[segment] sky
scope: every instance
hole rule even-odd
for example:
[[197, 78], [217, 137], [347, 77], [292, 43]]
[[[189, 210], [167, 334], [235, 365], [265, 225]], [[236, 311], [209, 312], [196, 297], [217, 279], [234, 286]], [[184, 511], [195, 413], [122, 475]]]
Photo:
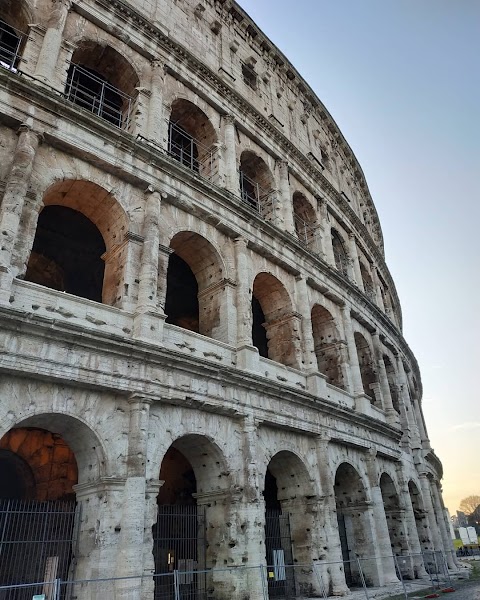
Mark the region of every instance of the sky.
[[480, 493], [480, 387], [477, 379], [480, 371], [480, 41], [480, 4], [479, 0], [280, 0], [239, 0], [240, 5], [301, 73], [334, 118], [361, 165], [381, 221], [385, 241], [386, 261], [397, 287], [403, 311], [404, 336], [418, 359], [423, 381], [423, 406], [431, 444], [444, 465], [444, 500], [451, 513], [457, 511], [461, 498]]

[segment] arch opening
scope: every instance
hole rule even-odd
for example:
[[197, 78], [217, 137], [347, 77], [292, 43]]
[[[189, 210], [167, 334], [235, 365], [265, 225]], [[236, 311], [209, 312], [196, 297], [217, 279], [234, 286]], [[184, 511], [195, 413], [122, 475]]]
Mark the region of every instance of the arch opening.
[[396, 488], [392, 479], [387, 473], [383, 473], [380, 479], [380, 485], [382, 497], [387, 523], [390, 539], [393, 554], [397, 555], [408, 554], [409, 548], [408, 549], [407, 537], [402, 517], [403, 511], [401, 510], [399, 498]]
[[290, 299], [286, 289], [281, 282], [269, 273], [261, 273], [256, 276], [253, 285], [252, 310], [253, 315], [252, 342], [262, 356], [266, 353], [268, 358], [287, 366], [298, 366], [298, 356], [295, 338], [298, 342], [298, 326], [294, 321], [295, 317], [293, 313]]
[[312, 483], [305, 466], [299, 457], [288, 451], [280, 451], [271, 460], [266, 470], [263, 493], [265, 504], [265, 542], [269, 597], [313, 597], [317, 595], [316, 583], [310, 574], [293, 568], [295, 564], [303, 565], [311, 562], [313, 543], [312, 539], [313, 519], [310, 502], [315, 500], [315, 494]]
[[422, 496], [417, 486], [413, 481], [409, 481], [408, 487], [410, 499], [414, 514], [417, 533], [422, 550], [428, 551], [432, 550], [433, 546], [431, 541], [426, 511], [425, 512]]
[[171, 156], [183, 165], [207, 178], [212, 178], [218, 170], [217, 143], [217, 136], [213, 126], [205, 113], [192, 103], [183, 99], [178, 99], [173, 102], [169, 123], [169, 137], [168, 150]]
[[63, 291], [85, 298], [115, 306], [121, 303], [122, 295], [121, 282], [124, 269], [125, 256], [123, 252], [116, 252], [115, 248], [120, 245], [127, 230], [126, 216], [119, 204], [106, 190], [91, 182], [79, 180], [67, 180], [52, 186], [46, 193], [43, 200], [44, 206], [39, 216], [33, 246], [27, 265], [25, 279], [52, 289]]
[[[369, 527], [367, 515], [368, 508], [366, 491], [360, 476], [353, 466], [348, 463], [341, 463], [336, 472], [334, 485], [339, 533], [346, 582], [348, 587], [362, 586], [361, 579], [356, 560], [357, 555], [361, 557], [374, 556], [372, 545], [373, 536], [369, 534]], [[366, 566], [364, 575], [367, 583], [372, 584], [373, 577]]]
[[223, 315], [226, 299], [225, 287], [222, 283], [224, 279], [224, 268], [220, 257], [210, 242], [198, 234], [186, 231], [177, 234], [172, 238], [170, 246], [175, 252], [170, 256], [167, 274], [167, 287], [165, 309], [167, 316], [167, 322], [221, 341], [227, 341], [226, 323]]
[[383, 359], [385, 366], [387, 377], [387, 379], [393, 406], [396, 412], [400, 415], [400, 408], [399, 393], [398, 389], [396, 371], [390, 359], [387, 355], [383, 355]]
[[349, 263], [348, 255], [346, 251], [344, 243], [340, 235], [336, 230], [332, 228], [331, 233], [333, 254], [336, 268], [340, 272], [345, 276], [348, 276], [348, 261]]
[[372, 402], [375, 403], [375, 394], [374, 396], [372, 385], [376, 383], [376, 376], [374, 368], [373, 357], [370, 346], [365, 338], [359, 332], [355, 332], [354, 336], [357, 353], [361, 376], [364, 393], [371, 398]]
[[96, 226], [79, 211], [63, 206], [50, 205], [45, 207], [39, 215], [36, 233], [26, 272], [25, 279], [52, 289], [62, 291], [98, 302], [102, 301], [103, 280], [105, 267], [102, 257], [106, 250], [103, 238]]
[[139, 80], [135, 71], [128, 61], [119, 53], [111, 47], [90, 41], [83, 41], [73, 54], [72, 59], [68, 72], [65, 93], [67, 100], [95, 114], [104, 120], [120, 128], [128, 129], [131, 122], [136, 91], [139, 86]]
[[27, 39], [28, 28], [28, 24], [33, 22], [30, 12], [24, 2], [20, 0], [5, 0], [1, 3], [0, 10], [0, 66], [15, 72], [18, 68], [21, 60], [21, 56]]
[[311, 319], [315, 352], [319, 371], [328, 377], [328, 383], [344, 389], [345, 385], [342, 367], [342, 350], [343, 342], [339, 341], [339, 336], [335, 321], [333, 317], [329, 311], [320, 305], [315, 305], [312, 310], [311, 315]]
[[316, 233], [318, 225], [315, 211], [304, 195], [299, 192], [295, 192], [293, 195], [293, 201], [294, 223], [296, 234], [299, 241], [312, 251], [316, 251]]
[[365, 266], [361, 261], [360, 264], [360, 269], [362, 280], [363, 285], [365, 293], [372, 302], [376, 302], [376, 296], [375, 287], [371, 276], [369, 272]]
[[[0, 563], [0, 585], [10, 585], [49, 581], [55, 578], [68, 579], [73, 554], [74, 542], [74, 525], [76, 513], [74, 485], [78, 482], [78, 469], [75, 454], [60, 434], [36, 427], [19, 427], [10, 430], [0, 440], [0, 527], [2, 531], [2, 559]], [[31, 594], [36, 593], [32, 587]]]
[[273, 177], [265, 161], [254, 153], [250, 151], [245, 151], [241, 153], [239, 175], [241, 199], [244, 203], [260, 213], [261, 216], [267, 220], [272, 220], [274, 216], [275, 206], [275, 196], [273, 192]]

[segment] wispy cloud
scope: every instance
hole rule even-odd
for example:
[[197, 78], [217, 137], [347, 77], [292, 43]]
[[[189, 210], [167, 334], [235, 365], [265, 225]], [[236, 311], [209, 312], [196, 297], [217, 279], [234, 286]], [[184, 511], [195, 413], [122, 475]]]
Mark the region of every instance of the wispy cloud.
[[450, 429], [454, 430], [464, 430], [479, 429], [480, 427], [480, 422], [466, 422], [461, 424], [455, 425]]

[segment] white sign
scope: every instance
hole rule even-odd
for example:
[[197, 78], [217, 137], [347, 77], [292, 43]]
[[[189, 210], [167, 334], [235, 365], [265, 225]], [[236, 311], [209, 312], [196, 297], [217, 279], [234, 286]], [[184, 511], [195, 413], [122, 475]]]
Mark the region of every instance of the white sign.
[[39, 595], [34, 595], [32, 599], [33, 600], [45, 600], [46, 598], [45, 594], [41, 594]]
[[478, 544], [478, 537], [476, 531], [474, 527], [471, 526], [466, 528], [468, 537], [469, 537], [469, 543], [472, 544]]
[[459, 533], [461, 540], [464, 545], [468, 545], [470, 543], [469, 536], [467, 530], [467, 528], [463, 527], [459, 527]]

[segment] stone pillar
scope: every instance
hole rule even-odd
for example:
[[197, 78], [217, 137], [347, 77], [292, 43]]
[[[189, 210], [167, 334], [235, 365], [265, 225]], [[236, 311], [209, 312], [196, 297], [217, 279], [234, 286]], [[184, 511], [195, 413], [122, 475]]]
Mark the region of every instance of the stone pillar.
[[259, 367], [259, 357], [258, 350], [252, 345], [252, 331], [253, 319], [251, 301], [252, 303], [252, 286], [250, 265], [247, 253], [247, 241], [243, 238], [235, 238], [234, 245], [236, 272], [236, 303], [237, 325], [237, 360], [239, 368], [243, 368], [248, 370], [257, 371]]
[[282, 206], [282, 219], [283, 223], [278, 223], [279, 226], [283, 226], [287, 232], [293, 235], [296, 235], [292, 198], [290, 188], [288, 162], [286, 161], [278, 161], [280, 199]]
[[72, 0], [53, 0], [53, 8], [51, 12], [46, 31], [40, 51], [35, 69], [34, 76], [44, 83], [49, 84], [55, 79], [54, 75], [60, 52], [65, 25], [68, 14], [72, 4]]
[[307, 283], [304, 277], [298, 277], [295, 288], [297, 299], [297, 308], [302, 317], [301, 324], [303, 347], [303, 359], [304, 367], [307, 372], [318, 370], [318, 365], [315, 353], [315, 349], [313, 336], [308, 288]]
[[35, 238], [38, 220], [42, 204], [42, 198], [32, 198], [27, 195], [25, 201], [20, 221], [19, 227], [12, 257], [12, 273], [13, 277], [24, 278], [26, 273], [29, 259]]
[[315, 439], [315, 448], [322, 496], [320, 499], [315, 526], [315, 536], [318, 540], [318, 559], [321, 568], [322, 560], [332, 564], [327, 565], [326, 570], [322, 575], [327, 575], [331, 582], [333, 596], [343, 596], [349, 594], [349, 589], [346, 584], [343, 563], [342, 553], [337, 518], [337, 512], [334, 485], [335, 479], [330, 467], [331, 463], [328, 450], [330, 440], [328, 435], [322, 434]]
[[364, 392], [359, 363], [357, 350], [354, 337], [354, 333], [352, 325], [349, 305], [345, 304], [342, 308], [342, 316], [344, 332], [348, 350], [349, 360], [349, 368], [351, 387], [349, 391], [355, 396], [364, 395]]
[[19, 136], [13, 157], [12, 166], [6, 184], [0, 211], [0, 303], [8, 304], [13, 280], [12, 265], [12, 258], [15, 244], [18, 234], [20, 221], [33, 167], [41, 136], [26, 125], [22, 125], [19, 131]]
[[381, 290], [381, 286], [376, 265], [372, 265], [371, 268], [373, 284], [374, 284], [376, 296], [376, 302], [379, 308], [385, 313], [385, 308], [383, 300], [383, 295]]
[[439, 484], [438, 480], [434, 479], [431, 482], [432, 498], [438, 524], [449, 570], [450, 569], [455, 569], [457, 566], [453, 557], [454, 553], [453, 543], [450, 537], [450, 533], [445, 520], [445, 511], [439, 489]]
[[[140, 577], [143, 573], [143, 554], [142, 550], [144, 542], [146, 493], [146, 471], [150, 400], [141, 396], [133, 395], [129, 399], [129, 419], [127, 469], [127, 477], [125, 481], [123, 503], [120, 524], [121, 529], [118, 544], [118, 549], [116, 563], [116, 577]], [[128, 598], [128, 600], [140, 600], [141, 595], [142, 583], [140, 579], [116, 581], [116, 598]]]
[[240, 196], [239, 172], [237, 167], [236, 146], [236, 140], [235, 119], [233, 115], [229, 114], [224, 116], [224, 140], [225, 144], [224, 159], [225, 181], [225, 186], [227, 190], [236, 196]]
[[408, 548], [408, 552], [412, 555], [411, 562], [416, 577], [421, 577], [427, 575], [424, 565], [423, 559], [421, 554], [422, 550], [420, 542], [415, 518], [407, 481], [404, 476], [402, 464], [397, 462], [396, 467], [399, 492], [398, 496], [399, 500], [400, 508], [403, 514], [403, 522], [407, 540]]
[[415, 449], [421, 448], [421, 444], [419, 431], [413, 411], [413, 406], [411, 400], [408, 386], [408, 382], [402, 358], [399, 354], [396, 355], [397, 371], [397, 375], [400, 392], [400, 402], [404, 405], [407, 424], [407, 434], [410, 445]]
[[435, 551], [442, 551], [442, 543], [439, 529], [435, 517], [435, 513], [432, 501], [431, 490], [429, 478], [427, 472], [421, 472], [419, 475], [422, 492], [422, 497], [425, 511], [426, 511], [431, 537]]
[[399, 426], [399, 418], [398, 414], [394, 408], [385, 365], [383, 358], [382, 348], [378, 331], [372, 334], [372, 339], [374, 348], [375, 360], [378, 373], [378, 379], [381, 389], [383, 402], [383, 406], [388, 424]]
[[150, 98], [148, 113], [146, 137], [153, 142], [162, 148], [166, 149], [168, 142], [168, 124], [164, 113], [163, 98], [163, 91], [165, 84], [165, 74], [163, 61], [152, 61]]
[[319, 202], [320, 219], [321, 237], [322, 258], [331, 266], [335, 267], [335, 260], [333, 251], [330, 220], [329, 219], [327, 203], [324, 199], [320, 199]]
[[385, 585], [398, 582], [392, 550], [390, 536], [385, 511], [379, 479], [379, 475], [377, 467], [377, 452], [373, 449], [369, 449], [366, 461], [367, 470], [370, 486], [370, 492], [372, 500], [372, 509], [376, 534], [375, 540], [382, 567], [379, 579]]
[[361, 290], [365, 292], [363, 281], [360, 268], [360, 264], [357, 247], [355, 235], [353, 232], [350, 232], [348, 238], [349, 236], [349, 250], [350, 258], [352, 262], [353, 272], [353, 280], [359, 288]]

